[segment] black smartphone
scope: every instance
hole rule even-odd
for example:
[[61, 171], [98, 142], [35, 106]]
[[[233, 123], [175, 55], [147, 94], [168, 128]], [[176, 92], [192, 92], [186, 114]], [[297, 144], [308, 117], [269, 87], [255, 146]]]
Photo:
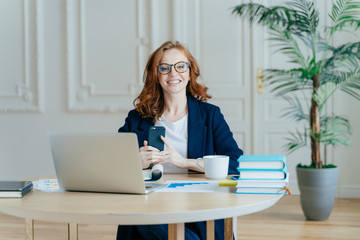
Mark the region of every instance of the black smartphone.
[[165, 127], [159, 126], [153, 126], [149, 128], [149, 132], [148, 137], [149, 135], [148, 141], [148, 145], [156, 148], [161, 151], [165, 150], [164, 149], [164, 143], [161, 139], [160, 136], [166, 137], [165, 136]]

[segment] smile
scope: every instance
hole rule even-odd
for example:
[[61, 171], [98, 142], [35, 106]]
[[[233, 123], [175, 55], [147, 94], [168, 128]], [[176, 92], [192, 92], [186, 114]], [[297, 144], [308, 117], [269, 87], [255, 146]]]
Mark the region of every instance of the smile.
[[167, 81], [168, 84], [176, 84], [182, 82], [179, 80], [170, 80], [172, 81]]

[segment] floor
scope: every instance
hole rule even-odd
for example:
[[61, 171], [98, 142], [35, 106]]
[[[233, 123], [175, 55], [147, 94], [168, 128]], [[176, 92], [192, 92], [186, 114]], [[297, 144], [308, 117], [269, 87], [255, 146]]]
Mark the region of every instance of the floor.
[[272, 207], [264, 211], [254, 214], [238, 218], [238, 239], [275, 240], [302, 240], [306, 239], [323, 240], [327, 240], [331, 239], [338, 240], [342, 240], [355, 239], [360, 240], [360, 199], [336, 199], [332, 213], [328, 220], [324, 221], [306, 221], [301, 209], [300, 200], [299, 196], [285, 196], [276, 204]]
[[[333, 239], [339, 240], [356, 239], [360, 240], [360, 199], [336, 199], [335, 205], [332, 214], [328, 220], [324, 221], [306, 221], [303, 215], [300, 204], [299, 196], [285, 196], [276, 204], [271, 208], [255, 214], [244, 216], [238, 218], [238, 234], [237, 239], [246, 240], [274, 240], [305, 239], [324, 240]], [[16, 217], [0, 214], [0, 240], [23, 240], [25, 235], [24, 230], [24, 220]], [[39, 221], [35, 221], [35, 240], [63, 240], [67, 239], [67, 224], [51, 223]], [[116, 235], [116, 225], [79, 225], [79, 240], [114, 240]]]

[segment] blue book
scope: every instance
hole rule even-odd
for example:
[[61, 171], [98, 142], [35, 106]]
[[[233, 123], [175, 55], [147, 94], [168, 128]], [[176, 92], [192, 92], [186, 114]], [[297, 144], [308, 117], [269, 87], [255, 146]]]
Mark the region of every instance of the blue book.
[[286, 166], [286, 157], [282, 155], [243, 155], [238, 158], [239, 165], [238, 169], [239, 171], [248, 170], [255, 170], [274, 171], [283, 170]]
[[287, 168], [285, 167], [284, 169], [278, 170], [264, 169], [266, 170], [260, 169], [239, 169], [238, 167], [239, 176], [234, 177], [235, 180], [283, 180], [287, 178], [288, 176], [287, 172]]
[[239, 175], [238, 180], [244, 179], [251, 180], [269, 179], [270, 180], [282, 180], [287, 178], [287, 171], [286, 166], [284, 169], [276, 171], [262, 170], [239, 170]]

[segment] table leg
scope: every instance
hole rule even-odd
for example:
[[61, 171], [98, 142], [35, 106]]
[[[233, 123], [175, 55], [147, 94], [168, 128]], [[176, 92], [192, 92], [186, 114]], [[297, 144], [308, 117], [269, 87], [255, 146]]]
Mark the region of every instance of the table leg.
[[68, 223], [68, 240], [78, 240], [78, 224], [74, 223]]
[[233, 238], [233, 218], [226, 218], [224, 223], [225, 227], [224, 225], [224, 240], [232, 240]]
[[179, 223], [175, 224], [168, 224], [168, 239], [171, 240], [176, 240], [185, 239], [184, 230], [185, 232], [185, 224], [183, 223]]
[[25, 219], [25, 240], [34, 240], [34, 220], [32, 219]]
[[215, 239], [215, 235], [214, 220], [208, 220], [206, 223], [206, 237], [207, 235], [206, 239], [209, 240], [213, 240]]

